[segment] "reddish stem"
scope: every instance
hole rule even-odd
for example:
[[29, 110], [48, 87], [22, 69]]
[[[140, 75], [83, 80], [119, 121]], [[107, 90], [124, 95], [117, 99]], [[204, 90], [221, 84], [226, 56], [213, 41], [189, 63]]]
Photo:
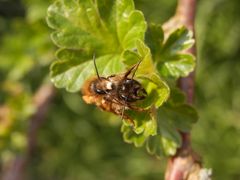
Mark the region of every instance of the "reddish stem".
[[48, 84], [47, 85], [45, 84], [40, 87], [36, 93], [33, 98], [33, 102], [36, 108], [36, 112], [35, 113], [32, 117], [30, 121], [29, 130], [27, 138], [28, 139], [27, 152], [23, 157], [23, 155], [19, 155], [11, 162], [5, 167], [4, 168], [4, 173], [2, 177], [0, 178], [3, 180], [21, 180], [25, 179], [24, 176], [25, 170], [31, 157], [32, 153], [36, 146], [37, 140], [37, 135], [38, 131], [40, 128], [46, 117], [46, 114], [49, 107], [51, 101], [55, 94], [53, 86]]
[[37, 110], [35, 114], [32, 117], [30, 121], [29, 129], [28, 134], [28, 153], [29, 157], [35, 148], [37, 141], [36, 142], [38, 131], [43, 123], [45, 121], [48, 109], [53, 97], [54, 97], [55, 93], [54, 87], [52, 85], [48, 84], [45, 85], [42, 85], [38, 90], [34, 96], [33, 100], [36, 108]]
[[[199, 173], [201, 168], [201, 164], [199, 156], [194, 153], [191, 147], [191, 138], [190, 133], [185, 133], [181, 132], [182, 140], [182, 145], [177, 151], [176, 155], [169, 159], [168, 165], [165, 176], [165, 180], [179, 180], [197, 178], [199, 177]], [[163, 27], [165, 31], [169, 32], [173, 29], [183, 25], [194, 32], [194, 24], [196, 5], [196, 0], [179, 0], [175, 16], [168, 21]], [[186, 94], [188, 104], [193, 104], [194, 88], [194, 72], [187, 77], [179, 79], [178, 84], [179, 88]], [[196, 56], [196, 47], [195, 45], [191, 48], [187, 52], [192, 54]]]

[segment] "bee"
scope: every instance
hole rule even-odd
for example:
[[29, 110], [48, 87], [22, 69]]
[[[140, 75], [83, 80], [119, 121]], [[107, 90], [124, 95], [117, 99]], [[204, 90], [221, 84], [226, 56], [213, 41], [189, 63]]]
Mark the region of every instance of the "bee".
[[130, 121], [134, 125], [133, 121], [131, 119], [124, 111], [129, 109], [137, 111], [144, 111], [144, 109], [136, 106], [133, 104], [138, 101], [146, 98], [147, 94], [146, 90], [142, 86], [137, 80], [133, 79], [138, 68], [141, 62], [140, 61], [129, 69], [127, 72], [117, 75], [111, 75], [107, 77], [101, 77], [98, 72], [96, 64], [95, 56], [94, 54], [93, 59], [94, 65], [97, 76], [91, 78], [85, 82], [81, 91], [83, 96], [83, 100], [88, 104], [94, 104], [101, 109], [105, 111], [111, 112], [117, 115], [121, 116], [121, 119], [125, 119]]

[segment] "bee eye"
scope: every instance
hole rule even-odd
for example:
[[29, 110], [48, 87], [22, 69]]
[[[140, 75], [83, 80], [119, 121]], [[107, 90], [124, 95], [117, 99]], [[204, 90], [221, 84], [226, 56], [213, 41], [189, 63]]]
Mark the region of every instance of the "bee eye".
[[100, 89], [96, 89], [98, 88], [94, 89], [97, 94], [106, 94], [106, 92], [104, 90]]
[[91, 89], [97, 94], [101, 94], [102, 95], [106, 94], [106, 93], [99, 83], [98, 82], [97, 80], [95, 83], [94, 81], [91, 85]]

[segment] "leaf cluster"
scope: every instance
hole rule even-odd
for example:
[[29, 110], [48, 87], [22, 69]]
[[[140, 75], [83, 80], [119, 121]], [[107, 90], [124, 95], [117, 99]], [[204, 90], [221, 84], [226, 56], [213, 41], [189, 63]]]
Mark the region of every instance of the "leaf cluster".
[[128, 111], [129, 116], [133, 119], [135, 126], [133, 129], [128, 122], [124, 121], [121, 129], [125, 142], [132, 143], [137, 147], [145, 145], [149, 152], [158, 156], [167, 155], [174, 155], [181, 142], [179, 131], [189, 131], [193, 122], [197, 120], [197, 114], [193, 108], [185, 103], [185, 99], [183, 94], [175, 89], [175, 85], [169, 85], [168, 80], [186, 76], [194, 69], [195, 61], [193, 55], [183, 52], [193, 45], [192, 33], [184, 27], [177, 29], [168, 37], [164, 37], [164, 33], [160, 25], [152, 24], [147, 23], [142, 12], [135, 9], [134, 4], [132, 0], [98, 0], [94, 1], [90, 0], [57, 0], [48, 8], [47, 23], [54, 31], [51, 35], [52, 40], [59, 48], [56, 53], [57, 60], [51, 64], [51, 78], [56, 87], [61, 88], [65, 88], [70, 92], [78, 92], [81, 88], [85, 80], [96, 74], [95, 73], [92, 58], [95, 53], [99, 74], [102, 76], [107, 76], [124, 72], [133, 65], [142, 60], [136, 74], [136, 79], [140, 81], [148, 93], [148, 97], [137, 105], [143, 107], [148, 111], [142, 112]]

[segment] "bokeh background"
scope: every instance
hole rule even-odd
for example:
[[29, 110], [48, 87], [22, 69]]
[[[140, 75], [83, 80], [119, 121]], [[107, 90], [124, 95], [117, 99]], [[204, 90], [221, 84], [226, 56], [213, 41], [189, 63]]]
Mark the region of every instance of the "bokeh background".
[[[139, 149], [123, 142], [120, 130], [120, 119], [100, 111], [95, 107], [84, 104], [79, 94], [74, 94], [58, 89], [49, 107], [48, 112], [41, 127], [37, 132], [36, 147], [26, 165], [25, 175], [26, 179], [35, 180], [93, 180], [97, 179], [108, 180], [120, 180], [124, 179], [135, 180], [146, 180], [163, 179], [164, 170], [166, 163], [166, 158], [158, 160], [154, 157], [147, 154], [143, 148]], [[198, 63], [196, 73], [195, 105], [199, 112], [200, 119], [193, 129], [192, 134], [193, 147], [202, 156], [205, 167], [212, 168], [213, 172], [213, 179], [222, 180], [240, 180], [240, 174], [240, 33], [240, 15], [239, 10], [240, 0], [197, 0], [196, 30]], [[4, 175], [9, 168], [9, 164], [17, 158], [26, 156], [28, 127], [31, 116], [36, 110], [32, 103], [33, 95], [41, 85], [49, 82], [49, 65], [54, 59], [55, 48], [49, 37], [51, 31], [47, 26], [45, 20], [47, 7], [51, 4], [51, 0], [0, 0], [0, 177]], [[135, 0], [136, 8], [142, 10], [149, 22], [163, 23], [174, 14], [177, 0]]]

